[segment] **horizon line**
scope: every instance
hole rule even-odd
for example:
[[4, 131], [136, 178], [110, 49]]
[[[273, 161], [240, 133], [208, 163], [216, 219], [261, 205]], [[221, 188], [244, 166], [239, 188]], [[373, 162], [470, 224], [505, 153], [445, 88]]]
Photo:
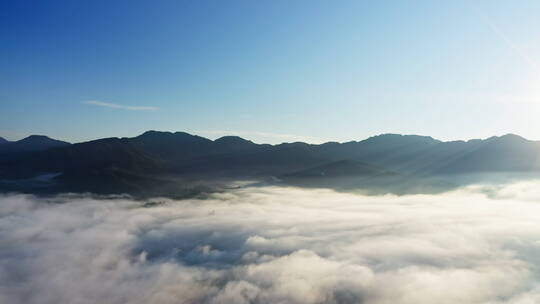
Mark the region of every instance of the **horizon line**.
[[335, 143], [342, 144], [352, 142], [361, 142], [372, 138], [391, 135], [404, 136], [414, 136], [428, 138], [442, 143], [455, 142], [466, 142], [478, 140], [487, 140], [491, 138], [499, 138], [507, 136], [514, 136], [530, 142], [539, 142], [540, 140], [529, 139], [514, 133], [507, 133], [500, 135], [493, 135], [488, 137], [450, 140], [441, 140], [429, 135], [425, 135], [405, 133], [392, 133], [394, 132], [381, 133], [366, 137], [363, 139], [340, 141], [329, 140], [316, 143], [305, 141], [295, 140], [297, 141], [285, 141], [273, 144], [264, 142], [259, 142], [237, 134], [239, 133], [262, 134], [284, 135], [294, 137], [299, 137], [312, 138], [314, 137], [286, 134], [282, 134], [263, 132], [238, 132], [232, 131], [228, 134], [217, 137], [213, 139], [209, 137], [198, 135], [201, 133], [212, 133], [208, 131], [164, 131], [151, 129], [134, 136], [114, 136], [100, 137], [92, 139], [76, 141], [72, 141], [58, 137], [46, 135], [42, 133], [33, 133], [16, 140], [10, 140], [0, 134], [0, 138], [7, 140], [10, 144], [33, 136], [44, 136], [51, 139], [63, 141], [73, 144], [85, 143], [110, 138], [115, 138], [119, 139], [128, 138], [134, 138], [149, 132], [166, 133], [172, 134], [179, 133], [185, 133], [192, 136], [196, 136], [207, 139], [211, 141], [215, 141], [224, 137], [238, 137], [256, 144], [262, 145], [266, 144], [276, 146], [274, 145], [297, 143], [303, 143], [311, 145], [319, 145], [331, 143]]

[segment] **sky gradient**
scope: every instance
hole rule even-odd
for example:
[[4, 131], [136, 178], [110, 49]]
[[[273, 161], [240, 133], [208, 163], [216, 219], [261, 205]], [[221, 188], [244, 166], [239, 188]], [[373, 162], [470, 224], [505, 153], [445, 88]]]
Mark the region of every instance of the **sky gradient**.
[[212, 138], [232, 133], [259, 142], [275, 143], [297, 141], [313, 142], [358, 140], [382, 133], [398, 133], [428, 135], [444, 140], [481, 138], [513, 132], [531, 139], [540, 139], [540, 1], [354, 1], [113, 1], [6, 1], [0, 2], [0, 136], [13, 140], [32, 134], [45, 134], [55, 138], [75, 142], [113, 136], [135, 136], [147, 130], [184, 131]]

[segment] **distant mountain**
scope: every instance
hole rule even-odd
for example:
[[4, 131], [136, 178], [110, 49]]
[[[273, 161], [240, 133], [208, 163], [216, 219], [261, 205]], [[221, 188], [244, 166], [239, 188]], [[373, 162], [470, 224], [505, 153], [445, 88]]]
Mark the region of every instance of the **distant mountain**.
[[327, 163], [314, 167], [287, 174], [286, 177], [291, 178], [332, 178], [337, 177], [360, 176], [371, 176], [394, 175], [396, 173], [361, 162], [349, 160], [341, 160]]
[[252, 149], [258, 145], [250, 141], [237, 136], [224, 136], [214, 141], [214, 145], [215, 145], [218, 151], [224, 151], [233, 152], [244, 151]]
[[37, 151], [41, 151], [46, 150], [51, 148], [68, 146], [70, 143], [49, 138], [50, 137], [39, 135], [32, 135], [18, 141], [8, 142], [4, 140], [5, 139], [0, 140], [1, 145], [0, 146], [0, 153], [28, 152]]
[[323, 187], [346, 191], [355, 191], [362, 192], [366, 194], [377, 194], [392, 193], [397, 194], [420, 193], [435, 193], [453, 189], [456, 185], [437, 178], [429, 177], [430, 178], [407, 174], [400, 174], [381, 167], [371, 165], [361, 162], [349, 160], [341, 160], [310, 168], [282, 176], [281, 179], [287, 184], [302, 187]]
[[0, 145], [4, 144], [9, 143], [9, 141], [1, 137], [0, 138]]
[[125, 192], [134, 194], [143, 192], [161, 195], [186, 191], [185, 185], [198, 186], [224, 181], [276, 179], [290, 185], [325, 187], [344, 189], [366, 188], [381, 193], [387, 192], [402, 193], [437, 191], [455, 186], [456, 176], [466, 174], [506, 172], [517, 173], [540, 172], [540, 142], [530, 141], [515, 135], [508, 135], [479, 140], [443, 142], [426, 136], [387, 134], [372, 137], [365, 140], [342, 143], [331, 142], [319, 145], [315, 145], [298, 142], [275, 145], [257, 144], [236, 136], [227, 136], [214, 140], [182, 132], [169, 132], [149, 131], [132, 138], [106, 138], [72, 145], [43, 136], [31, 136], [20, 141], [0, 145], [0, 182], [0, 190], [36, 191], [22, 182], [41, 176], [52, 176], [50, 183], [38, 191], [82, 191], [112, 193]]
[[[328, 143], [321, 145], [318, 149], [327, 157], [336, 160], [348, 159], [362, 161], [369, 164], [376, 165], [398, 171], [408, 171], [407, 167], [414, 163], [420, 154], [435, 148], [443, 142], [439, 141], [427, 136], [388, 134], [374, 136], [362, 141], [354, 141], [341, 144], [337, 143]], [[411, 168], [413, 172], [417, 168]]]
[[510, 134], [499, 137], [492, 137], [482, 141], [472, 142], [467, 150], [446, 162], [442, 167], [434, 172], [454, 174], [457, 173], [482, 172], [491, 172], [495, 171], [500, 172], [536, 171], [540, 170], [540, 142], [529, 141], [519, 136]]

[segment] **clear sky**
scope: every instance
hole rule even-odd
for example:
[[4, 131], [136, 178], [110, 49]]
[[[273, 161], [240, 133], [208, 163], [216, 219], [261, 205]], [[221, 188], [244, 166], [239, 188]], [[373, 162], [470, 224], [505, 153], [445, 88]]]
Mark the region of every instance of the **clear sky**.
[[0, 4], [0, 136], [14, 140], [32, 134], [43, 134], [73, 142], [111, 136], [133, 136], [148, 130], [185, 131], [212, 138], [227, 134], [236, 134], [255, 141], [275, 143], [300, 140], [309, 142], [358, 140], [381, 133], [399, 133], [429, 135], [443, 140], [481, 138], [508, 133], [515, 133], [531, 139], [540, 139], [540, 1], [314, 1], [100, 1], [34, 1], [2, 0]]

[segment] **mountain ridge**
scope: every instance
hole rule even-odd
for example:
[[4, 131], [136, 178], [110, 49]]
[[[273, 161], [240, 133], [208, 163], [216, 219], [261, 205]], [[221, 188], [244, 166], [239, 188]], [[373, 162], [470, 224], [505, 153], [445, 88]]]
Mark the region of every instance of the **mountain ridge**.
[[[408, 188], [433, 189], [430, 181], [446, 175], [506, 172], [540, 172], [540, 142], [528, 140], [513, 134], [466, 141], [441, 141], [428, 136], [392, 134], [382, 134], [359, 141], [312, 144], [297, 142], [272, 145], [255, 143], [237, 136], [226, 136], [213, 140], [183, 132], [164, 132], [151, 130], [134, 137], [113, 137], [72, 144], [54, 140], [43, 136], [28, 137], [21, 142], [33, 142], [42, 141], [53, 145], [38, 149], [4, 153], [0, 159], [0, 180], [28, 180], [44, 174], [55, 174], [54, 185], [49, 187], [50, 191], [63, 191], [120, 192], [135, 193], [151, 187], [164, 188], [173, 188], [196, 181], [204, 182], [222, 180], [261, 179], [276, 177], [286, 182], [294, 179], [295, 184], [338, 187], [336, 182], [360, 188], [364, 185], [374, 185], [373, 180], [377, 180], [378, 191], [402, 185], [400, 191], [406, 193]], [[0, 184], [0, 190], [10, 190], [8, 186]], [[391, 178], [380, 172], [393, 172]], [[329, 172], [330, 174], [312, 174], [316, 172]], [[23, 191], [30, 190], [20, 187]]]
[[44, 135], [31, 135], [17, 141], [8, 141], [2, 138], [1, 137], [0, 144], [0, 153], [12, 153], [25, 152], [40, 151], [45, 150], [56, 147], [60, 147], [70, 145], [70, 143], [64, 141], [56, 140]]

